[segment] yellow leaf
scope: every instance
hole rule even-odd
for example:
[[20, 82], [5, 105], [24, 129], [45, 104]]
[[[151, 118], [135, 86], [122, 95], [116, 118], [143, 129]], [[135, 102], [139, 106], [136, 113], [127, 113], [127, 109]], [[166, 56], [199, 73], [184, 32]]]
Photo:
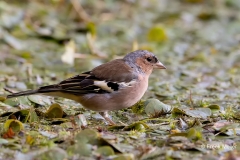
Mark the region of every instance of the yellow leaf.
[[147, 37], [149, 41], [154, 42], [163, 42], [167, 40], [167, 38], [168, 38], [164, 28], [160, 26], [155, 26], [151, 28], [148, 33]]
[[5, 122], [4, 127], [4, 128], [6, 131], [9, 130], [10, 127], [12, 129], [14, 133], [16, 133], [23, 129], [23, 125], [20, 121], [13, 119], [9, 119]]
[[34, 141], [34, 138], [32, 136], [28, 135], [27, 135], [26, 139], [26, 143], [30, 145], [32, 145]]
[[47, 118], [62, 118], [63, 116], [63, 111], [60, 105], [56, 103], [54, 104], [52, 104], [48, 110], [45, 115]]
[[97, 31], [96, 29], [96, 25], [92, 22], [89, 22], [87, 25], [87, 28], [88, 30], [95, 39]]

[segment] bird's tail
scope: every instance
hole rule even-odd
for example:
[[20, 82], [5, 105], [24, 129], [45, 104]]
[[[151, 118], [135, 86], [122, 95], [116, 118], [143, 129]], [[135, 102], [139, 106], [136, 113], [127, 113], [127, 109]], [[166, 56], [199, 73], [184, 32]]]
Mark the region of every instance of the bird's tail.
[[8, 95], [7, 94], [7, 98], [12, 98], [22, 96], [30, 95], [38, 93], [38, 90], [26, 90], [28, 91], [24, 91], [16, 93], [15, 93]]
[[59, 87], [56, 86], [58, 85], [47, 85], [49, 86], [45, 86], [38, 88], [40, 89], [33, 90], [29, 90], [16, 93], [15, 93], [8, 95], [7, 94], [7, 98], [12, 98], [21, 96], [25, 96], [35, 94], [47, 93], [60, 91]]

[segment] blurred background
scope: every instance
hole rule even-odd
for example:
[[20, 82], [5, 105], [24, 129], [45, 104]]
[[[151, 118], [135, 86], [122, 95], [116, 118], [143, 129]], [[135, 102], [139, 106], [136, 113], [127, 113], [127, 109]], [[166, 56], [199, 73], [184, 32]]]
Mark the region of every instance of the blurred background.
[[0, 5], [0, 79], [1, 83], [0, 94], [7, 94], [2, 88], [6, 86], [15, 90], [24, 90], [46, 84], [55, 83], [80, 72], [89, 70], [96, 66], [113, 59], [121, 57], [134, 50], [143, 49], [153, 52], [168, 69], [154, 72], [150, 81], [149, 91], [144, 97], [156, 97], [171, 104], [188, 98], [191, 93], [196, 101], [201, 100], [219, 102], [231, 100], [232, 104], [239, 103], [240, 65], [240, 0], [129, 0], [50, 0], [41, 0], [37, 1], [27, 0], [1, 0]]
[[[141, 159], [240, 159], [240, 147], [239, 140], [240, 130], [239, 126], [240, 108], [240, 0], [0, 0], [0, 154], [0, 159], [60, 159], [85, 159], [80, 156], [90, 156], [86, 159]], [[91, 69], [110, 60], [123, 57], [128, 53], [138, 49], [144, 49], [153, 52], [167, 68], [166, 70], [156, 70], [150, 77], [148, 90], [145, 94], [142, 101], [131, 108], [111, 112], [114, 121], [121, 125], [114, 128], [106, 126], [101, 116], [92, 111], [83, 109], [81, 105], [69, 100], [36, 95], [10, 99], [5, 99], [5, 95], [13, 92], [36, 88], [44, 85], [53, 84], [77, 74]]]

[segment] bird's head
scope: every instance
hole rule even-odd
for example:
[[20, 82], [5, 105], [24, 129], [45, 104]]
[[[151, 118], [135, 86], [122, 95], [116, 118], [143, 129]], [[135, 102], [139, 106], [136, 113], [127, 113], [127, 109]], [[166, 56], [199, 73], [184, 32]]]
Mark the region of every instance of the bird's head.
[[146, 74], [151, 74], [152, 70], [156, 68], [157, 69], [166, 69], [166, 68], [157, 58], [154, 54], [146, 50], [138, 50], [133, 52], [132, 52], [128, 54], [123, 58], [127, 64], [131, 66], [132, 68], [137, 69], [137, 70]]

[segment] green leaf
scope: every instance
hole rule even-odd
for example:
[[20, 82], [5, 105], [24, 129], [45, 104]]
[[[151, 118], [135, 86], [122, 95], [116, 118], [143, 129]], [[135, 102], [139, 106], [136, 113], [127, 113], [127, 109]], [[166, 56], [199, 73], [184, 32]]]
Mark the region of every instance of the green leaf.
[[32, 108], [30, 108], [29, 111], [29, 117], [28, 122], [31, 122], [29, 123], [34, 122], [35, 122], [39, 120], [39, 119], [34, 109]]
[[0, 107], [3, 107], [7, 109], [11, 109], [12, 107], [12, 106], [4, 103], [0, 101]]
[[127, 131], [134, 130], [142, 132], [146, 130], [146, 129], [150, 127], [145, 123], [143, 122], [137, 122], [135, 123], [134, 123], [130, 125], [123, 128], [124, 131]]
[[186, 107], [183, 107], [179, 108], [174, 108], [172, 112], [173, 116], [181, 115], [183, 114], [196, 118], [202, 118], [204, 119], [210, 116], [211, 116], [212, 112], [211, 113], [211, 109], [207, 108], [199, 108], [193, 109]]
[[206, 107], [207, 108], [208, 108], [215, 112], [220, 110], [220, 106], [216, 104], [212, 104]]
[[10, 119], [6, 121], [4, 125], [4, 130], [7, 131], [10, 127], [13, 131], [13, 132], [17, 133], [23, 129], [23, 125], [20, 121], [12, 119]]
[[75, 145], [71, 146], [68, 147], [67, 152], [71, 155], [78, 154], [82, 156], [90, 156], [92, 153], [92, 145], [85, 143], [76, 143]]
[[16, 99], [12, 98], [13, 99], [6, 99], [4, 102], [5, 104], [10, 106], [14, 107], [19, 105], [19, 103]]
[[96, 151], [98, 153], [104, 156], [109, 156], [114, 155], [114, 150], [109, 146], [101, 146], [103, 147], [99, 147]]
[[50, 105], [51, 103], [51, 101], [49, 100], [50, 99], [45, 96], [35, 95], [29, 95], [28, 98], [31, 102], [44, 106], [45, 105]]
[[66, 151], [60, 148], [54, 148], [50, 149], [42, 153], [40, 152], [41, 154], [40, 155], [36, 155], [33, 159], [38, 160], [63, 160], [67, 159], [67, 155]]
[[188, 130], [187, 134], [187, 138], [194, 140], [197, 140], [202, 139], [203, 135], [202, 137], [202, 131], [201, 133], [200, 129], [192, 128]]
[[135, 158], [134, 159], [134, 154], [128, 153], [130, 154], [125, 153], [127, 154], [122, 154], [111, 156], [112, 160], [134, 160]]
[[234, 136], [232, 135], [236, 136], [240, 135], [240, 128], [231, 128], [233, 129], [229, 129], [225, 132], [223, 133], [229, 136]]
[[163, 114], [169, 113], [172, 109], [172, 107], [161, 102], [157, 99], [149, 99], [145, 101], [144, 105], [145, 107], [145, 111], [148, 116], [156, 117], [157, 116]]
[[97, 132], [93, 130], [89, 129], [86, 129], [82, 131], [76, 135], [75, 139], [80, 143], [89, 143], [91, 139], [92, 140], [97, 139], [99, 136]]
[[10, 142], [8, 140], [0, 138], [0, 145], [4, 144], [8, 144]]

